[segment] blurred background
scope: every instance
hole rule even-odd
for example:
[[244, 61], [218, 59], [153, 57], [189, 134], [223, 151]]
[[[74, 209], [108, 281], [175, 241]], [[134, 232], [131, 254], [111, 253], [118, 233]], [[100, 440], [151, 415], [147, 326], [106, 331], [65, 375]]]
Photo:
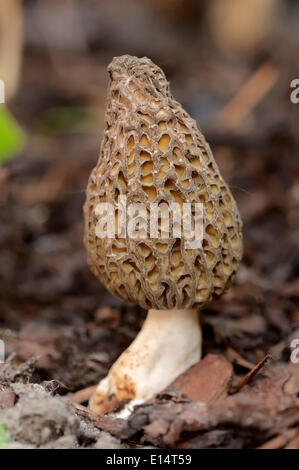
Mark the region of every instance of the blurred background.
[[5, 104], [0, 104], [0, 337], [5, 340], [7, 354], [15, 352], [20, 362], [37, 355], [40, 378], [60, 380], [63, 391], [75, 390], [96, 383], [107, 371], [112, 362], [134, 337], [146, 313], [114, 298], [103, 289], [88, 270], [83, 242], [83, 220], [82, 209], [88, 177], [98, 157], [104, 119], [107, 78], [106, 68], [114, 56], [125, 54], [149, 57], [165, 71], [175, 97], [197, 121], [212, 148], [216, 160], [237, 201], [244, 224], [244, 260], [234, 285], [223, 298], [210, 304], [202, 316], [205, 336], [204, 351], [221, 351], [234, 360], [236, 352], [254, 363], [270, 351], [277, 359], [288, 361], [291, 337], [299, 337], [299, 224], [299, 167], [298, 163], [299, 105], [291, 102], [291, 81], [299, 76], [299, 3], [291, 0], [0, 0], [0, 77], [5, 83]]

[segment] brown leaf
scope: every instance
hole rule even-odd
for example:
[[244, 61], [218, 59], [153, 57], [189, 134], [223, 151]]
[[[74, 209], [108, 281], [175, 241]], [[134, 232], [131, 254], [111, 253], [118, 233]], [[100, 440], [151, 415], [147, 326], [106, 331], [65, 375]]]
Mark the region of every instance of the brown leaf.
[[183, 394], [187, 396], [192, 401], [198, 401], [208, 403], [213, 402], [227, 395], [229, 386], [233, 373], [233, 368], [230, 362], [228, 362], [222, 355], [208, 354], [205, 358], [190, 368], [184, 373], [179, 376], [162, 394], [170, 395], [173, 397], [178, 397]]
[[15, 395], [13, 391], [10, 387], [5, 387], [1, 390], [0, 388], [0, 409], [5, 409], [13, 407], [15, 403]]
[[[271, 377], [260, 377], [251, 387], [247, 386], [240, 392], [234, 395], [226, 396], [207, 403], [184, 401], [179, 403], [174, 401], [172, 396], [165, 393], [157, 396], [155, 401], [137, 407], [117, 437], [134, 439], [143, 430], [142, 442], [147, 442], [164, 447], [184, 446], [183, 442], [188, 441], [188, 436], [193, 438], [197, 433], [196, 443], [197, 447], [203, 446], [205, 442], [211, 442], [205, 434], [218, 429], [226, 431], [223, 435], [223, 446], [226, 436], [231, 436], [230, 447], [242, 447], [246, 444], [252, 447], [256, 447], [276, 435], [299, 424], [299, 399], [284, 392], [283, 387], [290, 375], [272, 367], [271, 372]], [[221, 436], [217, 434], [216, 444], [221, 446]], [[247, 437], [240, 439], [240, 435]]]

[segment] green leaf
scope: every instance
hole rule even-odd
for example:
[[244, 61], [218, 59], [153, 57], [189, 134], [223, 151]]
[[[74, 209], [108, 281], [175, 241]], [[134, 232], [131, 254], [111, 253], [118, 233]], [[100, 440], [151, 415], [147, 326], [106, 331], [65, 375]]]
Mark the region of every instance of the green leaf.
[[0, 164], [6, 160], [22, 150], [24, 146], [25, 138], [23, 133], [14, 118], [5, 106], [1, 104], [0, 107]]
[[8, 432], [5, 426], [0, 422], [0, 449], [5, 449], [7, 445], [10, 441], [9, 437]]

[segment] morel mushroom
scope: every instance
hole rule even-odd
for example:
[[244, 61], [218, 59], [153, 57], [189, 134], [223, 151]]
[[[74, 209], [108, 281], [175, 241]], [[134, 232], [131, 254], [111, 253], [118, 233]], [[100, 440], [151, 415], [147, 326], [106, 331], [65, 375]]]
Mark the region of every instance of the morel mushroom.
[[[90, 268], [110, 292], [126, 301], [150, 310], [146, 320], [135, 340], [113, 365], [107, 377], [101, 381], [89, 405], [95, 412], [108, 413], [122, 400], [137, 403], [148, 399], [161, 390], [192, 365], [201, 359], [201, 332], [197, 310], [222, 293], [229, 287], [238, 267], [242, 254], [242, 224], [236, 204], [216, 165], [210, 148], [195, 122], [172, 96], [164, 72], [149, 59], [126, 56], [114, 58], [108, 69], [110, 77], [104, 133], [99, 160], [89, 179], [85, 207], [85, 240]], [[171, 236], [165, 238], [160, 217], [156, 237], [152, 237], [148, 225], [133, 238], [124, 233], [103, 237], [99, 229], [99, 204], [116, 206], [116, 228], [121, 217], [119, 199], [125, 195], [127, 204], [142, 203], [147, 217], [153, 205], [176, 203], [176, 207], [183, 209], [186, 203], [202, 205], [202, 243], [194, 248], [189, 245], [183, 235], [179, 237], [174, 229], [175, 217], [169, 221]]]

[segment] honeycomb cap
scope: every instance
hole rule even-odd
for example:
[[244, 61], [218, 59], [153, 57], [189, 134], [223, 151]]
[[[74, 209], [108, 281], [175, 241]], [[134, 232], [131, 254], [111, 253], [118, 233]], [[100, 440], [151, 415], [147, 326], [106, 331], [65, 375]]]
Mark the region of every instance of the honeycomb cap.
[[[110, 82], [108, 87], [104, 134], [101, 146], [99, 159], [89, 178], [86, 200], [84, 207], [85, 221], [85, 240], [90, 268], [111, 293], [129, 302], [137, 304], [146, 309], [188, 309], [202, 307], [214, 297], [220, 296], [229, 286], [236, 272], [242, 256], [242, 224], [236, 203], [216, 164], [209, 146], [195, 122], [173, 97], [163, 71], [148, 58], [139, 58], [125, 55], [114, 59], [108, 67]], [[117, 205], [120, 196], [126, 196], [128, 203], [144, 203], [148, 215], [151, 203], [177, 203], [182, 208], [184, 203], [202, 203], [203, 233], [201, 246], [193, 250], [187, 247], [184, 238], [172, 237], [174, 220], [170, 220], [170, 238], [150, 238], [149, 228], [143, 237], [116, 236], [112, 238], [102, 238], [97, 235], [97, 205], [102, 202]], [[162, 229], [159, 221], [159, 236]]]

